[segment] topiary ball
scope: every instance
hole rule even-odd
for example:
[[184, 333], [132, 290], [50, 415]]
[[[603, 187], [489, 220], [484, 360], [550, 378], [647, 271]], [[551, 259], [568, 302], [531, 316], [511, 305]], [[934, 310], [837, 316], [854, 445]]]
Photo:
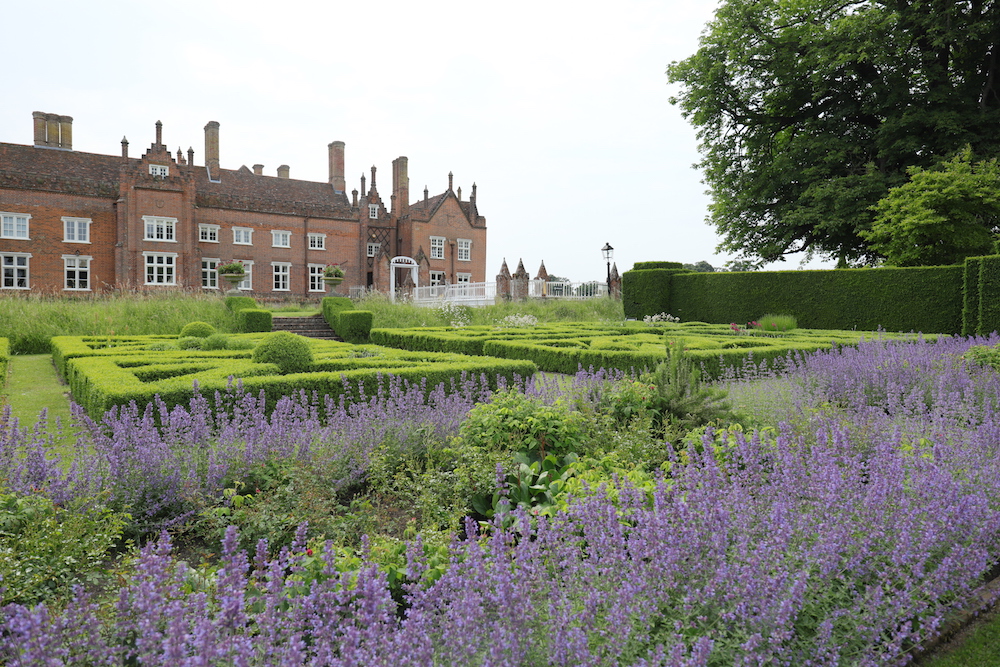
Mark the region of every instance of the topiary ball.
[[206, 322], [196, 321], [187, 324], [183, 327], [180, 333], [180, 337], [191, 337], [206, 338], [216, 333], [216, 328]]
[[308, 371], [313, 361], [312, 349], [307, 339], [301, 336], [285, 331], [278, 331], [266, 335], [263, 339], [254, 349], [252, 355], [252, 360], [257, 363], [271, 363], [277, 365], [283, 374], [302, 372]]

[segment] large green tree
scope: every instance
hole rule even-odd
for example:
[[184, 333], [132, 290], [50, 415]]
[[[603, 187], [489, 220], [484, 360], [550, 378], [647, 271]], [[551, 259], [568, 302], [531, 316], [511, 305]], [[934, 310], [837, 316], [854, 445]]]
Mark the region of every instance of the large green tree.
[[773, 261], [798, 250], [847, 260], [874, 261], [880, 256], [860, 233], [870, 228], [874, 215], [872, 208], [893, 187], [904, 184], [908, 167], [929, 167], [968, 144], [979, 156], [1000, 156], [1000, 84], [997, 80], [1000, 37], [1000, 0], [893, 0], [725, 0], [706, 30], [695, 55], [669, 66], [668, 79], [681, 87], [673, 101], [697, 129], [703, 158], [699, 164], [712, 196], [709, 220], [723, 237], [719, 248], [754, 262]]
[[969, 148], [934, 169], [910, 168], [910, 182], [891, 190], [875, 207], [876, 216], [870, 230], [861, 232], [862, 237], [868, 240], [874, 250], [885, 257], [886, 264], [898, 266], [942, 265], [958, 263], [967, 257], [992, 253], [1000, 221], [1000, 165], [996, 159], [976, 163]]

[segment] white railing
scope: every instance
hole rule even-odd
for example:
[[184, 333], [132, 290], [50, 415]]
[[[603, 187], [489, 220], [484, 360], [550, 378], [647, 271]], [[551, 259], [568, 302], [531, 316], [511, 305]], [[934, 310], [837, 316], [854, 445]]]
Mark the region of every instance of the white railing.
[[[492, 305], [496, 299], [496, 282], [481, 282], [417, 287], [413, 290], [412, 301], [423, 306], [448, 301], [468, 305]], [[609, 296], [607, 284], [593, 281], [581, 282], [548, 282], [540, 280], [530, 280], [527, 284], [527, 298], [580, 299], [584, 299]]]

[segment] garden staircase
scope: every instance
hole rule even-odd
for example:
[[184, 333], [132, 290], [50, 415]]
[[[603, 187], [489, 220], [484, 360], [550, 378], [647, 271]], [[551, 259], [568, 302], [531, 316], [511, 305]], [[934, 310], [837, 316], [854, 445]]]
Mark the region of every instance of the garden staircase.
[[273, 316], [272, 321], [272, 331], [286, 331], [307, 337], [326, 340], [342, 341], [329, 326], [321, 314], [307, 317], [285, 317]]

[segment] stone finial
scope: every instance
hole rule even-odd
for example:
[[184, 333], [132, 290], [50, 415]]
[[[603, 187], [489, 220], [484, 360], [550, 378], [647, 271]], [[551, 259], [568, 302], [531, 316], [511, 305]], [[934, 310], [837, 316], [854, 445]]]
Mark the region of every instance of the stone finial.
[[189, 146], [189, 148], [187, 152], [187, 158], [188, 164], [193, 166], [194, 164], [194, 148]]
[[549, 276], [546, 269], [543, 260], [539, 269], [535, 279], [538, 280], [548, 281]]
[[613, 298], [620, 299], [622, 292], [622, 281], [616, 265], [613, 263], [610, 275], [609, 292]]
[[448, 190], [451, 191], [453, 190], [453, 173], [449, 171], [448, 178]]
[[504, 301], [509, 301], [511, 298], [511, 288], [512, 278], [507, 264], [504, 258], [500, 272], [496, 277], [496, 295]]
[[511, 285], [511, 298], [515, 300], [525, 300], [528, 296], [528, 281], [529, 277], [523, 265], [523, 260], [519, 260], [517, 269], [512, 276]]
[[461, 187], [458, 187], [457, 192], [457, 197], [461, 202], [462, 191]]
[[176, 160], [179, 165], [183, 165], [186, 163], [185, 162], [183, 154], [181, 147], [178, 147], [176, 155]]
[[472, 193], [470, 199], [470, 201], [474, 203], [476, 201], [477, 193], [477, 184], [474, 182], [472, 185]]

